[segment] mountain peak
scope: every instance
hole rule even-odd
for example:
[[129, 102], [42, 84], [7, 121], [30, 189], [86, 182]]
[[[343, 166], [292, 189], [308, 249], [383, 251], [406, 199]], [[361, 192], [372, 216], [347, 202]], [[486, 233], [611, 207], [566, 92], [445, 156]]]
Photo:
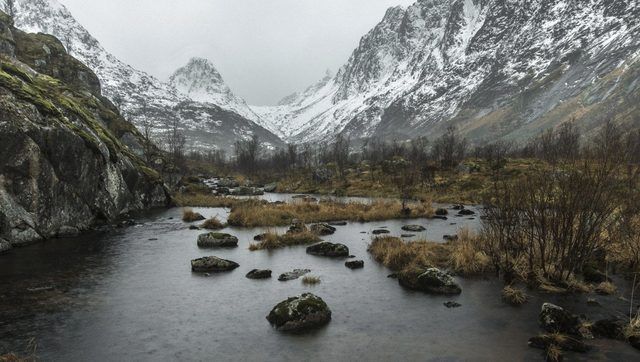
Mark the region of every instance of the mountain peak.
[[212, 103], [222, 95], [226, 96], [232, 92], [224, 82], [220, 74], [209, 60], [202, 58], [191, 58], [187, 64], [174, 72], [169, 81], [177, 90], [188, 96], [195, 101], [208, 102]]

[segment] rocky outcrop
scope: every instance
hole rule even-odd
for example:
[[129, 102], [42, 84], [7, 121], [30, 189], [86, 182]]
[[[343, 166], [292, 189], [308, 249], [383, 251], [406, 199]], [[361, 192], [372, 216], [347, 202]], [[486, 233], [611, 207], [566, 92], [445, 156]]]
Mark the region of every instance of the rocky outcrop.
[[308, 269], [295, 269], [291, 272], [287, 272], [279, 275], [278, 279], [279, 281], [283, 281], [294, 280], [312, 271]]
[[[4, 47], [4, 57], [0, 62], [0, 235], [14, 246], [26, 245], [55, 237], [66, 228], [85, 229], [97, 221], [115, 221], [121, 214], [143, 209], [168, 205], [170, 197], [161, 177], [119, 141], [117, 132], [138, 132], [118, 114], [114, 106], [100, 94], [100, 83], [92, 71], [69, 55], [57, 38], [42, 34], [26, 34], [12, 27], [5, 14], [0, 14], [0, 28], [4, 28], [3, 40], [15, 44], [13, 55]], [[38, 70], [34, 70], [37, 59], [44, 59]]]
[[292, 297], [278, 304], [274, 307], [266, 318], [272, 324], [274, 328], [280, 331], [294, 330], [322, 325], [330, 321], [332, 312], [325, 302], [319, 297], [311, 293], [305, 293], [299, 296]]
[[263, 279], [270, 278], [272, 273], [272, 271], [270, 270], [254, 269], [247, 273], [246, 276], [247, 278], [254, 279]]
[[411, 289], [414, 289], [436, 294], [461, 294], [461, 289], [460, 287], [451, 276], [436, 268], [430, 268], [425, 270], [420, 269], [404, 271], [397, 276], [400, 284]]
[[192, 271], [203, 272], [214, 271], [212, 272], [223, 271], [229, 271], [239, 267], [238, 263], [228, 260], [219, 258], [215, 256], [209, 256], [191, 260]]
[[5, 240], [1, 239], [0, 240], [0, 254], [4, 254], [8, 253], [12, 251], [12, 244]]
[[223, 233], [219, 233], [212, 232], [199, 235], [197, 239], [197, 245], [200, 247], [233, 247], [237, 246], [238, 242], [238, 238], [229, 234]]
[[321, 242], [310, 246], [306, 248], [306, 253], [311, 255], [333, 257], [345, 257], [349, 255], [349, 251], [348, 247], [343, 244], [337, 243], [325, 242]]

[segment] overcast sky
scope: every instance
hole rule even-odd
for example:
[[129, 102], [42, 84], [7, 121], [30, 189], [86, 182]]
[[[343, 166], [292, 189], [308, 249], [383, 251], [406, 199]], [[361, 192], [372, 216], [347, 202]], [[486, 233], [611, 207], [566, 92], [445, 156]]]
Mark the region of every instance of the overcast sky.
[[406, 7], [416, 0], [170, 0], [59, 0], [88, 31], [110, 52], [124, 62], [164, 80], [194, 56], [210, 59], [231, 89], [251, 105], [273, 105], [285, 96], [304, 89], [324, 76], [326, 70], [330, 69], [335, 73], [348, 59], [362, 37], [382, 19], [387, 8], [400, 5]]

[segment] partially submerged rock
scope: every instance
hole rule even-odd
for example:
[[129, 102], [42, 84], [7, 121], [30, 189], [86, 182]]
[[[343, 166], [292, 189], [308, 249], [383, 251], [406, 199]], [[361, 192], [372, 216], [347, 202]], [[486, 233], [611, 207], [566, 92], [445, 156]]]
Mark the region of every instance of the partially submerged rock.
[[442, 303], [448, 308], [457, 308], [463, 306], [460, 304], [455, 302], [449, 301], [450, 302]]
[[78, 236], [80, 232], [78, 228], [69, 226], [63, 226], [58, 230], [57, 234], [57, 238], [66, 238]]
[[332, 221], [334, 222], [329, 222], [329, 225], [340, 226], [346, 226], [347, 224], [347, 222], [345, 221]]
[[209, 256], [200, 258], [191, 260], [192, 271], [227, 271], [232, 270], [240, 266], [238, 263], [228, 260], [219, 258], [214, 256]]
[[623, 331], [626, 325], [628, 325], [628, 321], [622, 319], [614, 318], [612, 319], [608, 319], [600, 320], [595, 322], [592, 328], [593, 333], [597, 336], [612, 339], [624, 339]]
[[362, 260], [357, 260], [353, 261], [349, 261], [345, 262], [345, 266], [348, 268], [352, 269], [363, 268], [364, 266], [364, 261]]
[[429, 268], [425, 270], [419, 269], [415, 269], [402, 272], [398, 276], [399, 283], [404, 286], [410, 288], [436, 294], [460, 294], [461, 290], [460, 286], [455, 281], [452, 276], [449, 275], [436, 268]]
[[229, 234], [223, 233], [219, 233], [212, 232], [203, 234], [198, 235], [197, 244], [200, 247], [232, 247], [237, 246], [238, 242], [238, 238]]
[[325, 242], [321, 242], [310, 246], [306, 248], [306, 253], [311, 255], [333, 257], [345, 257], [349, 255], [349, 251], [348, 247], [343, 244], [337, 243]]
[[310, 226], [310, 230], [315, 233], [321, 236], [331, 235], [335, 233], [336, 229], [337, 228], [333, 227], [326, 223], [321, 223], [317, 224], [314, 224]]
[[426, 230], [426, 228], [420, 225], [404, 225], [406, 226], [402, 226], [402, 230], [413, 232], [421, 232]]
[[563, 308], [551, 303], [543, 303], [539, 317], [539, 325], [550, 333], [556, 333], [554, 332], [564, 333], [577, 334], [577, 327], [580, 321], [577, 315], [566, 312]]
[[308, 269], [295, 269], [291, 272], [287, 272], [282, 274], [278, 277], [278, 280], [283, 281], [293, 280], [298, 278], [312, 271]]
[[475, 213], [474, 211], [467, 209], [463, 209], [458, 212], [458, 215], [463, 215], [467, 216], [470, 215], [474, 215]]
[[0, 239], [0, 254], [3, 254], [11, 252], [12, 248], [12, 244], [5, 240], [4, 239]]
[[277, 188], [277, 184], [275, 183], [271, 183], [264, 186], [264, 192], [268, 192], [271, 193], [275, 192]]
[[247, 278], [254, 279], [261, 279], [270, 278], [273, 271], [269, 270], [254, 269], [247, 273], [246, 276]]
[[311, 293], [305, 293], [299, 296], [291, 297], [275, 306], [266, 318], [276, 330], [285, 331], [317, 326], [324, 324], [330, 321], [332, 312], [325, 302], [319, 297]]
[[390, 233], [390, 231], [385, 229], [377, 229], [372, 232], [372, 234], [377, 235], [382, 234], [386, 234]]

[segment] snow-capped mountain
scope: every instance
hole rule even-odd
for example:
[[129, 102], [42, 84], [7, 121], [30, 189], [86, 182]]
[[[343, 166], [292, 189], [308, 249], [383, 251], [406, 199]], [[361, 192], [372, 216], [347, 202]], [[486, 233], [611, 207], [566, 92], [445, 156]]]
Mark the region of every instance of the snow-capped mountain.
[[306, 91], [287, 98], [277, 107], [253, 107], [261, 117], [284, 131], [281, 137], [288, 141], [309, 141], [326, 139], [336, 132], [342, 132], [355, 138], [373, 136], [388, 138], [407, 139], [422, 135], [435, 136], [452, 124], [456, 124], [472, 139], [478, 141], [500, 138], [523, 140], [543, 129], [568, 119], [576, 119], [583, 131], [589, 131], [608, 119], [624, 122], [637, 120], [640, 96], [640, 61], [640, 1], [620, 0], [420, 0], [406, 9], [399, 7], [389, 9], [380, 23], [363, 37], [348, 61], [334, 77], [326, 77]]
[[[155, 131], [159, 134], [177, 119], [180, 126], [187, 136], [189, 144], [196, 148], [229, 147], [235, 140], [257, 134], [264, 141], [274, 146], [283, 144], [281, 140], [272, 133], [255, 123], [258, 117], [242, 100], [231, 92], [213, 66], [205, 61], [193, 61], [176, 73], [174, 81], [178, 89], [169, 83], [161, 81], [120, 61], [101, 46], [99, 42], [80, 24], [76, 21], [68, 10], [56, 0], [15, 0], [17, 15], [15, 19], [16, 27], [28, 32], [40, 32], [54, 35], [61, 41], [69, 53], [92, 69], [100, 79], [102, 86], [102, 93], [113, 101], [120, 110], [135, 124], [140, 125], [141, 119], [145, 118], [153, 120]], [[201, 81], [192, 78], [196, 73], [205, 76]]]

